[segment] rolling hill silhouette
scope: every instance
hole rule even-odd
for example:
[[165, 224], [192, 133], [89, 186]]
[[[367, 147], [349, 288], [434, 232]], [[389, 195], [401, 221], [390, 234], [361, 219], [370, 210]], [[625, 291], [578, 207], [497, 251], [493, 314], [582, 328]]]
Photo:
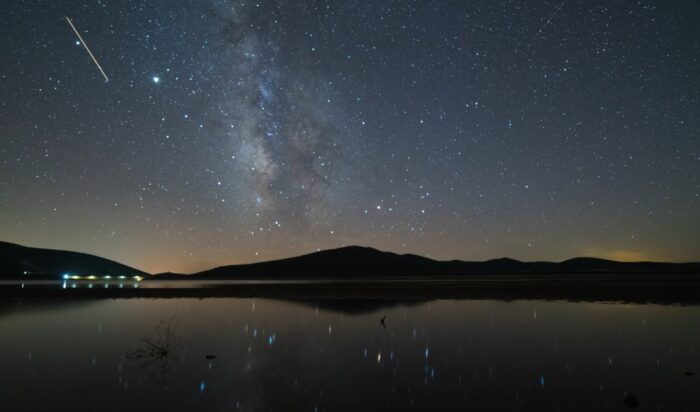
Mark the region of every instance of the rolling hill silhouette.
[[33, 276], [45, 275], [52, 276], [59, 276], [66, 273], [73, 275], [142, 275], [148, 275], [144, 272], [104, 258], [82, 253], [58, 250], [27, 247], [7, 242], [0, 242], [0, 277], [9, 278], [23, 276], [26, 271]]
[[[322, 251], [300, 256], [278, 260], [249, 264], [224, 266], [190, 275], [190, 278], [206, 279], [277, 278], [317, 278], [321, 277], [338, 278], [362, 278], [378, 276], [449, 276], [499, 274], [556, 274], [579, 273], [638, 273], [661, 274], [700, 274], [700, 263], [623, 262], [592, 258], [576, 258], [559, 263], [549, 262], [524, 262], [507, 258], [495, 259], [481, 262], [455, 261], [439, 261], [411, 254], [400, 255], [395, 253], [380, 251], [369, 247], [351, 246], [341, 248]], [[182, 278], [182, 275], [161, 275], [165, 278]]]
[[[525, 274], [634, 274], [700, 274], [700, 263], [622, 262], [593, 258], [575, 258], [558, 263], [552, 262], [526, 262], [505, 258], [482, 261], [440, 261], [411, 254], [399, 254], [377, 250], [369, 247], [348, 246], [277, 260], [247, 264], [224, 266], [189, 275], [166, 273], [155, 275], [150, 279], [164, 280], [181, 279], [212, 279], [216, 280], [239, 279], [345, 278], [350, 279], [399, 276], [414, 277]], [[22, 276], [25, 271], [35, 275], [58, 276], [65, 273], [80, 275], [148, 275], [142, 271], [104, 258], [83, 253], [27, 247], [0, 241], [0, 276], [5, 278]]]

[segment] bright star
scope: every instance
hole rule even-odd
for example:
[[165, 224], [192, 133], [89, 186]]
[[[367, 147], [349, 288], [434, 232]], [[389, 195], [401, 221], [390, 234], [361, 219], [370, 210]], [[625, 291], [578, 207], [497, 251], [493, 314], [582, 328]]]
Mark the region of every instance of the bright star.
[[152, 79], [152, 81], [156, 84], [158, 84], [160, 82], [160, 78], [158, 76], [154, 76]]

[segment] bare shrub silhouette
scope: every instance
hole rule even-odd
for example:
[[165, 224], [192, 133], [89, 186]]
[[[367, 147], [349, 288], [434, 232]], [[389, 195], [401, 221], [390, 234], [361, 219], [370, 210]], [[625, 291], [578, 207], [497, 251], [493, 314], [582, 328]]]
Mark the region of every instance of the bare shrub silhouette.
[[167, 375], [171, 369], [171, 363], [177, 359], [177, 352], [181, 345], [181, 339], [177, 334], [177, 330], [179, 323], [175, 317], [167, 321], [161, 320], [159, 324], [154, 327], [151, 333], [141, 339], [139, 347], [126, 352], [126, 359], [141, 362], [141, 367], [155, 377]]

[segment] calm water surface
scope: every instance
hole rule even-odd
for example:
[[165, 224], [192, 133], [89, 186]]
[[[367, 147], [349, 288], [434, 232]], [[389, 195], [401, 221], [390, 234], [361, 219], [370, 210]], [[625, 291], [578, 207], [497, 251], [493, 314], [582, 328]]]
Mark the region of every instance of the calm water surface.
[[[2, 410], [125, 410], [134, 411], [177, 410], [269, 410], [292, 411], [371, 410], [625, 411], [631, 408], [622, 401], [632, 392], [644, 411], [700, 411], [700, 376], [687, 376], [700, 371], [700, 307], [530, 301], [446, 300], [407, 303], [375, 301], [353, 304], [347, 301], [287, 301], [237, 298], [177, 299], [56, 300], [6, 299], [0, 302], [0, 405]], [[151, 350], [145, 340], [168, 348], [162, 352]]]

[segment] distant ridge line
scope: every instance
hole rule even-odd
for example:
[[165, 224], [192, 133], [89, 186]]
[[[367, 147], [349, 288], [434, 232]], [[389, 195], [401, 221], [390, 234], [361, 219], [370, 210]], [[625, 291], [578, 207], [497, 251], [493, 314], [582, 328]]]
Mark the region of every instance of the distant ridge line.
[[60, 276], [64, 274], [77, 275], [132, 275], [147, 276], [146, 272], [128, 266], [105, 258], [84, 253], [51, 249], [29, 247], [11, 243], [0, 241], [0, 279], [27, 276]]
[[417, 255], [380, 251], [370, 247], [348, 246], [340, 248], [324, 250], [294, 257], [248, 264], [222, 266], [187, 276], [194, 279], [292, 278], [297, 277], [328, 277], [351, 278], [381, 276], [461, 276], [495, 274], [554, 274], [585, 273], [700, 274], [700, 262], [680, 263], [656, 262], [623, 262], [587, 257], [569, 259], [562, 262], [524, 262], [506, 257], [482, 261], [464, 261], [458, 260], [440, 261]]
[[[419, 276], [423, 277], [507, 274], [578, 274], [603, 273], [690, 275], [700, 274], [700, 262], [677, 263], [661, 262], [624, 262], [588, 257], [578, 257], [559, 262], [536, 261], [525, 262], [505, 257], [482, 261], [445, 260], [441, 261], [413, 254], [399, 254], [362, 246], [345, 246], [282, 259], [253, 263], [221, 266], [192, 274], [163, 273], [154, 275], [150, 279], [166, 280], [171, 279], [235, 279], [322, 278], [357, 278], [379, 276]], [[27, 272], [34, 274], [57, 275], [69, 272], [73, 274], [120, 274], [126, 272], [130, 274], [147, 275], [147, 273], [108, 259], [84, 253], [28, 247], [0, 241], [0, 261], [2, 265], [1, 277], [19, 276]]]

